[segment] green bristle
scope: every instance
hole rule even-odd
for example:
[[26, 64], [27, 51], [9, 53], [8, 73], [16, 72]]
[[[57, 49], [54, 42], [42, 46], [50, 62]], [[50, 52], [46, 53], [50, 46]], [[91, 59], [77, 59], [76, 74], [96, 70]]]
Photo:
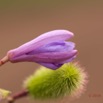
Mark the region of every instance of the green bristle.
[[24, 82], [24, 86], [28, 89], [30, 96], [31, 94], [34, 98], [39, 99], [53, 99], [63, 97], [69, 95], [73, 95], [71, 94], [78, 90], [78, 88], [82, 86], [84, 81], [86, 81], [82, 79], [86, 79], [84, 77], [83, 71], [80, 70], [79, 66], [74, 63], [70, 63], [68, 64], [64, 64], [63, 66], [56, 70], [52, 70], [44, 67], [42, 67], [34, 73], [34, 74], [27, 78], [28, 79]]

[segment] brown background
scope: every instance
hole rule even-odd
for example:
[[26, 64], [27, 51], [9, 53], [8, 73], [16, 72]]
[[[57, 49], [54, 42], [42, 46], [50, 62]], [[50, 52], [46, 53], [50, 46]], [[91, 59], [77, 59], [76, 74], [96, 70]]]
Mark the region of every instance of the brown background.
[[[66, 29], [71, 31], [75, 33], [75, 37], [70, 40], [74, 41], [79, 52], [77, 59], [79, 62], [80, 60], [81, 65], [85, 67], [86, 72], [88, 72], [89, 76], [89, 82], [87, 86], [87, 90], [80, 98], [73, 101], [71, 102], [74, 103], [103, 103], [103, 4], [102, 0], [0, 0], [0, 58], [2, 58], [6, 53], [9, 50], [19, 46], [24, 43], [34, 38], [42, 33], [52, 30], [57, 29]], [[39, 65], [35, 63], [20, 63], [14, 64], [8, 63], [1, 67], [0, 68], [0, 88], [4, 88], [10, 90], [14, 93], [22, 89], [22, 81], [39, 67]], [[19, 100], [15, 103], [36, 103], [38, 102], [29, 98], [25, 98], [20, 100]], [[68, 99], [65, 99], [63, 103], [69, 103]], [[99, 95], [99, 97], [95, 97], [94, 95]], [[6, 101], [4, 101], [0, 103], [6, 103]], [[89, 96], [92, 95], [91, 97]]]

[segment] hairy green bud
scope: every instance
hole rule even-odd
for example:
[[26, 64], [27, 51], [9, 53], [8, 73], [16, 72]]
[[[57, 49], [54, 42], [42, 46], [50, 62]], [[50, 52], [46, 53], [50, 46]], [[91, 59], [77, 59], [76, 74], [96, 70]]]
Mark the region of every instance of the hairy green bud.
[[80, 92], [85, 86], [83, 85], [85, 85], [87, 80], [86, 75], [86, 73], [77, 65], [79, 64], [74, 63], [70, 63], [68, 64], [64, 64], [63, 66], [56, 70], [51, 70], [49, 69], [44, 67], [40, 67], [40, 69], [38, 70], [33, 74], [25, 80], [24, 85], [27, 89], [29, 91], [29, 95], [31, 95], [36, 99], [54, 99], [66, 96], [70, 96], [75, 94], [82, 93]]

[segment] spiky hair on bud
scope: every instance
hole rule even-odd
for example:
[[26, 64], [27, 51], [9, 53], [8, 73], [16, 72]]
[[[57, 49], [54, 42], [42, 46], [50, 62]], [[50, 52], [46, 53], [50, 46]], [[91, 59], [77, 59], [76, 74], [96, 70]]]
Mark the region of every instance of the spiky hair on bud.
[[[77, 63], [70, 63], [68, 64], [64, 64], [63, 66], [56, 70], [51, 70], [47, 68], [43, 67], [39, 67], [41, 68], [38, 70], [33, 74], [27, 78], [24, 82], [24, 87], [29, 91], [29, 95], [30, 95], [36, 99], [44, 100], [47, 99], [55, 99], [67, 96], [71, 97], [70, 96], [80, 93], [79, 94], [84, 90], [87, 79], [87, 75], [86, 74], [82, 69], [82, 68], [79, 67]], [[77, 91], [78, 93], [76, 93]]]

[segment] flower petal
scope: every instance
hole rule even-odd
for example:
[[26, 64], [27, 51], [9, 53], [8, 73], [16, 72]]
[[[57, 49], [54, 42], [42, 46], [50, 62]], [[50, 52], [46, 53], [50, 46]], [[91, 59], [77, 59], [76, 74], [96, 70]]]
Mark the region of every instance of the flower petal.
[[51, 52], [53, 53], [49, 52], [45, 53], [41, 53], [33, 55], [24, 55], [13, 58], [10, 59], [11, 62], [19, 62], [24, 61], [28, 61], [32, 62], [30, 61], [35, 62], [39, 62], [52, 63], [56, 63], [64, 61], [71, 58], [77, 54], [77, 50], [73, 50], [71, 51], [67, 52], [69, 51], [61, 52], [57, 53], [59, 52]]
[[59, 63], [61, 63], [62, 64], [70, 62], [76, 58], [76, 56], [75, 54], [72, 58], [65, 60]]
[[54, 70], [58, 69], [60, 67], [65, 63], [66, 63], [70, 62], [76, 58], [76, 55], [74, 56], [73, 57], [62, 62], [56, 63], [39, 63], [38, 61], [39, 64], [44, 66], [48, 68], [50, 68]]
[[57, 63], [59, 64], [51, 63], [41, 63], [37, 62], [40, 64], [48, 68], [50, 68], [54, 70], [55, 70], [63, 65], [64, 64], [61, 64]]
[[37, 48], [38, 48], [48, 43], [50, 43], [56, 41], [63, 41], [68, 39], [72, 37], [73, 35], [73, 33], [69, 31], [65, 30], [55, 30], [45, 33], [34, 39], [29, 42], [28, 42], [17, 48], [9, 51], [7, 54], [9, 57], [9, 58], [19, 56], [26, 53], [30, 52], [36, 49]]
[[53, 42], [45, 45], [39, 48], [34, 50], [31, 52], [30, 52], [26, 54], [31, 55], [41, 53], [52, 52], [50, 53], [54, 52], [58, 52], [58, 53], [62, 51], [63, 52], [64, 51], [68, 51], [68, 52], [74, 49], [75, 45], [75, 43], [71, 42], [59, 41], [57, 42]]

